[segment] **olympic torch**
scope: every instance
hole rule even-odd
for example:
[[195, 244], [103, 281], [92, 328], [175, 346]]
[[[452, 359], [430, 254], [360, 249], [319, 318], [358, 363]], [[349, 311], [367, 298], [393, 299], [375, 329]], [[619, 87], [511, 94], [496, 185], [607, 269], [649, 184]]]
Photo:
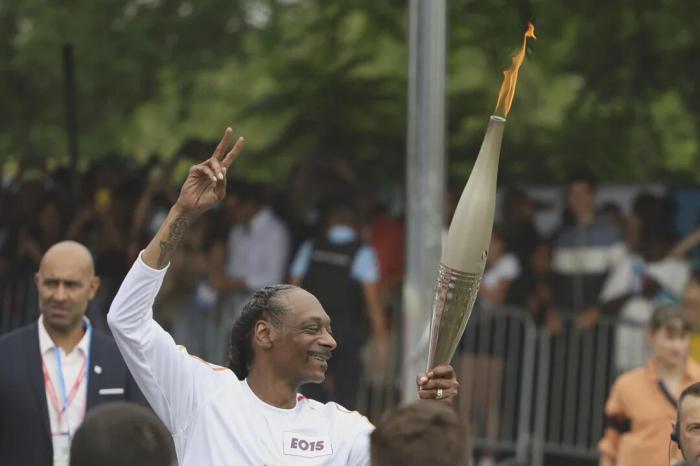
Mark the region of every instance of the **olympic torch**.
[[514, 96], [519, 69], [524, 59], [528, 37], [535, 38], [533, 25], [529, 24], [524, 36], [521, 50], [513, 59], [512, 67], [504, 72], [505, 77], [499, 93], [495, 114], [490, 117], [484, 138], [474, 166], [458, 203], [449, 229], [439, 265], [431, 319], [428, 359], [428, 370], [442, 363], [449, 363], [463, 334], [475, 302], [487, 259], [494, 219], [498, 168], [501, 144], [507, 116]]

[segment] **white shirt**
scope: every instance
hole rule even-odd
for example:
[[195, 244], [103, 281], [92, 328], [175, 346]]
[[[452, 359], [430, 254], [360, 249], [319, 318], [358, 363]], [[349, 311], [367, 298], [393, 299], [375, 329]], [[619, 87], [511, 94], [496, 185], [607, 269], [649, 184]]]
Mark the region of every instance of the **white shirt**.
[[334, 403], [324, 404], [298, 396], [296, 406], [291, 409], [282, 409], [266, 404], [252, 392], [245, 381], [239, 381], [231, 370], [210, 364], [191, 356], [181, 347], [176, 346], [172, 338], [152, 319], [152, 305], [167, 269], [157, 270], [150, 268], [139, 257], [126, 277], [111, 305], [108, 321], [114, 337], [127, 365], [149, 403], [172, 433], [180, 466], [217, 466], [240, 465], [270, 466], [323, 465], [369, 465], [369, 435], [374, 428], [367, 419], [355, 412], [349, 412]]
[[257, 289], [266, 286], [284, 282], [286, 271], [287, 258], [289, 251], [289, 242], [287, 230], [280, 220], [276, 218], [271, 209], [266, 207], [257, 212], [248, 224], [237, 224], [231, 230], [228, 240], [228, 253], [226, 267], [226, 276], [242, 278], [249, 289]]
[[511, 281], [514, 280], [520, 276], [520, 265], [516, 256], [511, 253], [506, 253], [492, 266], [486, 269], [483, 275], [481, 286], [487, 289], [494, 289], [498, 287], [503, 280]]
[[59, 415], [57, 408], [62, 409], [63, 401], [55, 351], [59, 351], [65, 384], [66, 394], [68, 396], [80, 376], [86, 360], [89, 343], [88, 331], [86, 332], [73, 350], [67, 354], [53, 342], [44, 325], [43, 316], [40, 316], [38, 324], [39, 342], [42, 359], [54, 390], [55, 398], [51, 396], [51, 391], [48, 385], [45, 386], [54, 454], [54, 466], [67, 465], [68, 458], [61, 451], [66, 440], [66, 434], [73, 435], [82, 422], [85, 414], [87, 391], [87, 378], [83, 377], [75, 396], [67, 408], [67, 414]]
[[[620, 373], [643, 366], [652, 354], [645, 337], [649, 320], [655, 307], [666, 303], [669, 299], [681, 300], [690, 277], [690, 264], [686, 261], [670, 256], [654, 262], [645, 263], [642, 257], [634, 255], [627, 258], [613, 270], [602, 295], [609, 300], [628, 294], [634, 295], [625, 302], [620, 311], [620, 317], [624, 324], [616, 328], [615, 349], [616, 370]], [[660, 284], [664, 291], [651, 300], [641, 296], [643, 275], [648, 275]]]
[[619, 263], [611, 272], [601, 293], [604, 301], [611, 300], [630, 293], [635, 294], [641, 293], [641, 281], [644, 275], [648, 275], [660, 284], [666, 292], [678, 300], [682, 299], [684, 291], [690, 278], [690, 265], [688, 261], [669, 256], [654, 262], [645, 262], [642, 257], [636, 255], [628, 257]]

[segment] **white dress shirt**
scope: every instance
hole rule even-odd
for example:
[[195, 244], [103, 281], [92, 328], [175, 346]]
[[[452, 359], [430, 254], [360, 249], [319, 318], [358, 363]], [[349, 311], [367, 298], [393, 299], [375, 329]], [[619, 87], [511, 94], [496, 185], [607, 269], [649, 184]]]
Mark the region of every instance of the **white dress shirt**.
[[189, 356], [152, 318], [152, 306], [167, 269], [157, 270], [148, 267], [139, 256], [124, 280], [112, 303], [107, 319], [116, 342], [131, 372], [151, 406], [173, 435], [179, 464], [183, 466], [273, 465], [280, 466], [327, 466], [332, 465], [369, 466], [369, 435], [374, 428], [367, 419], [356, 412], [350, 412], [335, 403], [323, 404], [298, 395], [295, 408], [281, 409], [270, 405], [258, 398], [245, 381], [239, 381], [232, 371]]
[[[40, 351], [43, 363], [53, 388], [53, 397], [50, 387], [45, 384], [45, 389], [49, 414], [52, 441], [54, 448], [54, 466], [63, 466], [68, 464], [68, 458], [65, 451], [66, 443], [73, 435], [82, 422], [85, 414], [87, 397], [87, 374], [81, 376], [81, 369], [85, 370], [87, 362], [87, 355], [89, 347], [89, 333], [85, 333], [77, 345], [68, 353], [56, 345], [48, 333], [44, 325], [43, 316], [40, 316], [38, 324]], [[59, 351], [67, 397], [81, 377], [75, 396], [68, 406], [67, 413], [61, 413], [63, 405], [60, 377], [55, 351]]]
[[275, 216], [269, 206], [258, 211], [248, 224], [238, 224], [233, 227], [228, 237], [228, 253], [226, 267], [226, 275], [244, 280], [248, 289], [255, 290], [266, 286], [284, 282], [289, 248], [289, 240], [287, 230], [283, 223]]

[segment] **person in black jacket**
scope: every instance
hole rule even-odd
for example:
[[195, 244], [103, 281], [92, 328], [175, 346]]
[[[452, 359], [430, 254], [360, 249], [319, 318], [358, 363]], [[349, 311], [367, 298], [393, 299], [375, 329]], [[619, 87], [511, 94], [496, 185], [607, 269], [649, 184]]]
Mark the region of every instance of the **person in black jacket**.
[[18, 329], [0, 338], [0, 465], [62, 466], [68, 464], [70, 443], [86, 412], [95, 406], [108, 401], [133, 401], [146, 405], [145, 400], [128, 370], [114, 342], [110, 337], [94, 332], [85, 315], [88, 304], [99, 288], [100, 281], [94, 272], [93, 260], [87, 248], [77, 242], [65, 241], [54, 245], [44, 254], [35, 278], [41, 314], [37, 322]]

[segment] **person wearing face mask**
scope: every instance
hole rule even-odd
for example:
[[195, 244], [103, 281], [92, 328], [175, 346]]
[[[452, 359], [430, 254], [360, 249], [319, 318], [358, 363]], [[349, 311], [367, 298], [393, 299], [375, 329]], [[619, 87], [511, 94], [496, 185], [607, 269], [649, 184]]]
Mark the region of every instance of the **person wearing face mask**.
[[669, 442], [669, 430], [676, 418], [676, 407], [684, 389], [694, 383], [700, 381], [700, 366], [689, 359], [689, 325], [684, 308], [674, 305], [656, 308], [650, 319], [647, 338], [653, 354], [644, 366], [622, 374], [614, 384], [605, 407], [606, 428], [598, 447], [601, 454], [600, 466], [655, 466], [668, 463], [669, 459], [680, 460], [681, 451]]

